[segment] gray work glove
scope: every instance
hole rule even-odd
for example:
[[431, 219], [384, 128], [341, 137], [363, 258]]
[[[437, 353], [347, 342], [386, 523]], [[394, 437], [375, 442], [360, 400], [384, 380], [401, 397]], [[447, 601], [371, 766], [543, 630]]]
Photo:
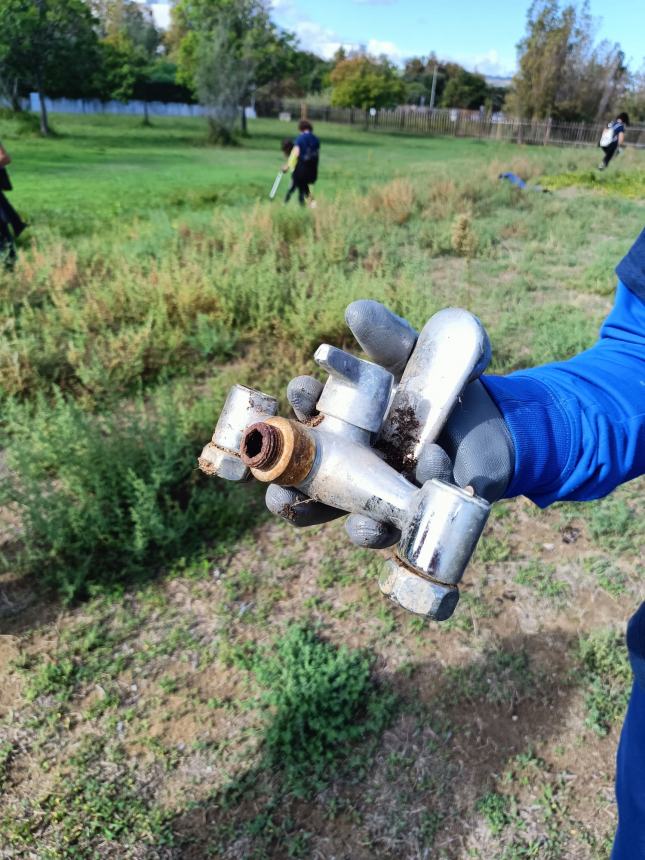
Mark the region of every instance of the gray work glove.
[[[509, 431], [498, 409], [481, 382], [477, 379], [468, 385], [446, 424], [436, 444], [428, 444], [421, 453], [414, 477], [420, 485], [433, 478], [451, 481], [463, 487], [471, 485], [479, 495], [491, 502], [500, 498], [508, 486], [514, 470], [515, 452]], [[344, 318], [356, 339], [369, 358], [392, 372], [398, 382], [416, 342], [417, 333], [409, 324], [376, 301], [360, 300], [349, 305]], [[299, 527], [318, 524], [345, 515], [342, 511], [312, 500], [296, 489], [270, 485], [266, 494], [266, 504], [270, 511], [281, 516]], [[357, 545], [374, 548], [387, 547], [398, 541], [400, 533], [392, 527], [354, 513], [347, 518], [346, 527], [350, 539]], [[290, 381], [287, 396], [298, 419], [306, 421], [316, 414], [316, 405], [323, 387], [322, 383], [309, 376], [299, 376]]]

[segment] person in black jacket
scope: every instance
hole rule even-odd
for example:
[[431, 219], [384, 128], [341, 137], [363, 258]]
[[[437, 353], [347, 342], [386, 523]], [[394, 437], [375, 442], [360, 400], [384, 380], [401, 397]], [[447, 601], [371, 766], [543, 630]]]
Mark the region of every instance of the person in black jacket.
[[320, 141], [313, 133], [313, 127], [309, 121], [301, 120], [298, 126], [299, 134], [290, 153], [290, 162], [296, 163], [292, 176], [292, 187], [287, 197], [287, 202], [294, 189], [298, 189], [298, 198], [301, 205], [308, 201], [310, 206], [315, 205], [311, 194], [310, 186], [317, 181], [320, 146]]
[[5, 267], [9, 268], [13, 267], [16, 257], [16, 251], [15, 242], [27, 226], [6, 197], [4, 192], [13, 190], [6, 167], [11, 163], [11, 159], [5, 148], [0, 143], [0, 257], [3, 258]]

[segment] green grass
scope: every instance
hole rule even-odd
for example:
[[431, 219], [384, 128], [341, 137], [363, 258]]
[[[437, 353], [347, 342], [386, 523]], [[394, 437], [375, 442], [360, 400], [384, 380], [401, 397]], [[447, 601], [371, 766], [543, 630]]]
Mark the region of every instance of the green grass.
[[[168, 816], [156, 806], [147, 787], [138, 783], [134, 772], [124, 763], [118, 747], [109, 747], [101, 737], [86, 736], [68, 763], [65, 772], [58, 777], [54, 791], [42, 797], [32, 797], [23, 810], [10, 818], [0, 812], [0, 826], [11, 848], [28, 851], [38, 845], [38, 857], [49, 860], [97, 856], [99, 849], [107, 855], [113, 851], [139, 851], [172, 844], [168, 823]], [[38, 818], [29, 818], [30, 809], [37, 810]], [[42, 846], [43, 834], [50, 844]]]
[[533, 560], [522, 566], [515, 577], [515, 582], [533, 589], [541, 598], [555, 600], [564, 598], [569, 592], [569, 586], [555, 577], [555, 565], [547, 564]]
[[[243, 206], [266, 199], [273, 180], [283, 161], [279, 143], [284, 137], [295, 133], [295, 125], [265, 120], [250, 123], [251, 136], [240, 147], [218, 148], [207, 145], [204, 121], [197, 119], [155, 119], [152, 127], [146, 129], [136, 117], [62, 116], [56, 117], [57, 137], [47, 140], [26, 136], [12, 121], [0, 119], [0, 132], [14, 159], [12, 174], [23, 211], [36, 228], [44, 226], [65, 236], [77, 236], [102, 227], [106, 221], [126, 223], [135, 217], [149, 217], [150, 210], [169, 210], [178, 215], [184, 210], [207, 209], [223, 205]], [[351, 189], [363, 190], [373, 184], [376, 176], [383, 181], [398, 175], [426, 173], [430, 164], [438, 173], [444, 163], [469, 163], [483, 160], [481, 143], [468, 140], [453, 146], [439, 139], [430, 142], [419, 137], [366, 134], [358, 128], [321, 124], [319, 128], [323, 143], [324, 195]], [[487, 147], [485, 158], [511, 157], [512, 146], [492, 143]]]
[[581, 638], [579, 646], [579, 659], [585, 688], [586, 722], [596, 733], [602, 736], [609, 732], [613, 724], [623, 717], [631, 690], [632, 674], [623, 637], [612, 630], [595, 632]]
[[544, 186], [552, 191], [562, 188], [577, 187], [632, 199], [641, 199], [645, 193], [645, 171], [622, 171], [618, 169], [618, 165], [615, 161], [609, 169], [604, 172], [593, 170], [572, 171], [559, 174], [544, 176], [543, 181]]

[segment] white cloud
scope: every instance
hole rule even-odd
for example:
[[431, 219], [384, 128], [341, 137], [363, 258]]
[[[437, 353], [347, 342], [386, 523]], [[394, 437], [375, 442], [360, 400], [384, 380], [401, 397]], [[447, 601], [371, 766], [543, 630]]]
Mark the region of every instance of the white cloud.
[[367, 43], [367, 53], [378, 56], [385, 54], [391, 61], [398, 62], [403, 58], [403, 54], [396, 44], [390, 41], [385, 41], [374, 39], [370, 39]]
[[457, 54], [452, 58], [470, 70], [479, 72], [485, 75], [503, 76], [501, 77], [511, 76], [514, 72], [514, 64], [501, 56], [496, 49], [491, 49], [483, 53], [467, 54]]
[[308, 19], [300, 19], [290, 27], [295, 33], [303, 49], [308, 50], [321, 56], [326, 59], [330, 59], [341, 46], [348, 50], [354, 46], [342, 41], [336, 32]]

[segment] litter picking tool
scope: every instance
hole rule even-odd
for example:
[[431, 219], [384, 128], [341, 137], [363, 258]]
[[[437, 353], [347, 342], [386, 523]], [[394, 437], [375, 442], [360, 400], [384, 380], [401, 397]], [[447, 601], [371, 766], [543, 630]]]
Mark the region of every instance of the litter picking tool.
[[394, 553], [384, 560], [379, 583], [382, 593], [410, 612], [439, 621], [449, 618], [457, 606], [460, 582], [488, 518], [491, 506], [469, 487], [464, 488], [435, 478], [418, 487], [414, 475], [422, 447], [436, 439], [467, 383], [482, 374], [491, 359], [490, 342], [481, 321], [463, 309], [447, 308], [434, 315], [423, 328], [396, 389], [393, 375], [384, 368], [329, 345], [320, 345], [313, 358], [329, 375], [317, 405], [318, 417], [307, 423], [278, 416], [276, 398], [236, 384], [229, 393], [212, 438], [198, 461], [203, 472], [236, 481], [251, 479], [297, 488], [316, 501], [394, 526], [402, 535]]
[[278, 190], [283, 175], [283, 171], [279, 171], [274, 182], [269, 195], [269, 199], [274, 199]]

